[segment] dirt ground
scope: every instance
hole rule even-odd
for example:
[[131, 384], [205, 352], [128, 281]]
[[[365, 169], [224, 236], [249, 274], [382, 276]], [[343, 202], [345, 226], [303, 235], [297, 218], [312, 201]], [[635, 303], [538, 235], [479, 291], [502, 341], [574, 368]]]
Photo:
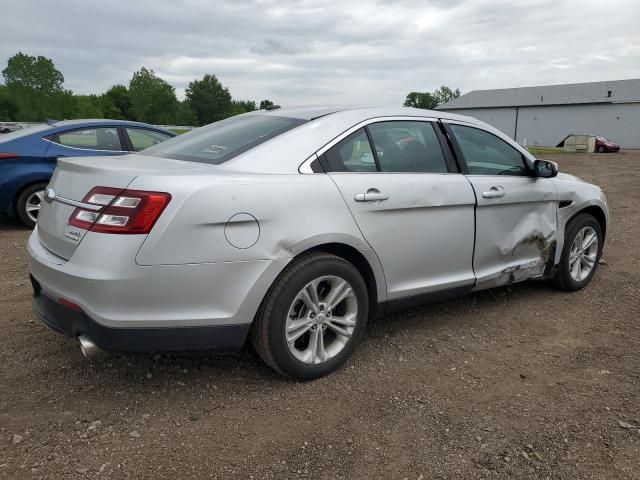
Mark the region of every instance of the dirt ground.
[[640, 151], [606, 155], [554, 155], [561, 169], [602, 185], [608, 196], [613, 214], [601, 266], [588, 289], [575, 293], [563, 293], [536, 282], [494, 290], [389, 316], [370, 324], [366, 338], [346, 367], [323, 379], [305, 384], [284, 380], [263, 365], [250, 350], [228, 357], [105, 356], [92, 362], [84, 361], [75, 342], [46, 328], [32, 315], [25, 243], [29, 233], [14, 222], [0, 222], [0, 478], [155, 478], [177, 478], [458, 479], [524, 478], [543, 479], [640, 479]]

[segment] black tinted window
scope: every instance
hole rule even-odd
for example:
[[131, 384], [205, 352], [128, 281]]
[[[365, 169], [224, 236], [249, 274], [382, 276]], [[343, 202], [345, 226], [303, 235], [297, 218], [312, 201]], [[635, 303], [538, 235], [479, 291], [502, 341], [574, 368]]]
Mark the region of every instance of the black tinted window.
[[174, 138], [145, 150], [145, 154], [174, 159], [213, 164], [220, 164], [267, 141], [304, 123], [304, 120], [284, 117], [256, 115], [243, 115], [226, 119], [194, 130], [190, 132]]
[[378, 156], [381, 172], [406, 172], [443, 173], [447, 172], [447, 165], [435, 132], [430, 122], [407, 121], [392, 121], [372, 124], [368, 127], [371, 135], [373, 144]]
[[488, 132], [476, 128], [457, 125], [450, 125], [464, 156], [470, 174], [485, 175], [526, 175], [527, 172], [522, 154], [503, 140]]
[[377, 171], [374, 156], [368, 139], [364, 129], [360, 129], [350, 135], [328, 150], [325, 154], [326, 163], [329, 171], [362, 172], [373, 172]]

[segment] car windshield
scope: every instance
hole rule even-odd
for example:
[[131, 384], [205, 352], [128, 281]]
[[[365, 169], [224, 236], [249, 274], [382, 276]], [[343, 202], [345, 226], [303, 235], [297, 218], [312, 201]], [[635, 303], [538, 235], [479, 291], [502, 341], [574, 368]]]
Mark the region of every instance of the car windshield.
[[0, 143], [14, 140], [23, 137], [39, 132], [51, 129], [53, 127], [47, 124], [41, 124], [14, 131], [6, 134], [0, 135]]
[[241, 115], [223, 120], [174, 138], [145, 150], [144, 154], [166, 158], [219, 165], [257, 146], [306, 122], [300, 119], [276, 116], [262, 115]]
[[596, 137], [597, 140], [604, 142], [609, 142], [609, 140], [604, 137], [600, 136]]

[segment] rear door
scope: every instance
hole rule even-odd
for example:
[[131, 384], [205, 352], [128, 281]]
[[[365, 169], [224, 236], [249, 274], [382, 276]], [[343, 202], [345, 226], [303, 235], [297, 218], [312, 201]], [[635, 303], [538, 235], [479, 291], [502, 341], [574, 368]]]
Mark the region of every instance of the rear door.
[[552, 179], [536, 178], [521, 152], [494, 133], [469, 124], [446, 121], [445, 125], [468, 178], [474, 188], [477, 200], [474, 268], [479, 289], [506, 284], [542, 275], [548, 263], [552, 261], [556, 243], [557, 223], [557, 190]]
[[363, 235], [381, 260], [390, 300], [457, 287], [470, 286], [475, 282], [472, 267], [475, 198], [471, 186], [464, 176], [456, 172], [452, 159], [442, 148], [444, 138], [433, 121], [400, 117], [393, 119], [371, 121], [368, 125], [346, 134], [326, 151], [319, 152], [325, 168], [340, 190]]

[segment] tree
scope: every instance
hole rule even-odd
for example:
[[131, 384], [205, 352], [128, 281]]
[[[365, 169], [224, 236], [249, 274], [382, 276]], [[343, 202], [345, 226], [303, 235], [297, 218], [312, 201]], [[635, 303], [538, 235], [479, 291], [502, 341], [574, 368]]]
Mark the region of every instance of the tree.
[[222, 85], [215, 75], [205, 74], [202, 80], [195, 80], [189, 83], [188, 87], [185, 92], [186, 99], [188, 100], [196, 117], [198, 125], [203, 125], [223, 119], [233, 115], [233, 109], [232, 98], [229, 90]]
[[459, 97], [461, 94], [460, 89], [453, 90], [446, 85], [442, 85], [441, 87], [433, 92], [433, 96], [437, 99], [438, 105], [441, 105]]
[[431, 93], [427, 92], [410, 92], [407, 96], [405, 101], [403, 105], [407, 107], [419, 108], [424, 109], [434, 109], [438, 105], [437, 100]]
[[17, 85], [30, 89], [49, 96], [63, 92], [64, 77], [60, 71], [55, 68], [52, 60], [43, 56], [33, 57], [20, 52], [8, 60], [7, 66], [2, 72], [5, 79], [6, 85], [10, 88]]
[[5, 79], [6, 87], [6, 94], [18, 108], [17, 118], [24, 121], [42, 121], [43, 117], [48, 117], [61, 119], [73, 117], [75, 113], [75, 101], [72, 92], [65, 90], [63, 86], [64, 78], [61, 72], [55, 68], [52, 60], [42, 56], [34, 57], [20, 52], [9, 59], [7, 66], [2, 73]]
[[174, 87], [155, 75], [153, 70], [142, 67], [140, 70], [134, 73], [129, 85], [129, 94], [131, 102], [131, 111], [136, 119], [140, 121], [155, 124], [169, 124], [175, 121], [178, 104]]
[[179, 103], [177, 110], [176, 119], [176, 124], [186, 126], [192, 126], [197, 124], [197, 119], [195, 114], [192, 109], [189, 100], [184, 100]]
[[267, 99], [260, 101], [259, 108], [261, 110], [265, 109], [268, 107], [273, 105], [275, 104], [271, 101]]
[[132, 111], [132, 104], [128, 88], [124, 85], [114, 85], [103, 95], [105, 104], [109, 101], [117, 110], [111, 115], [105, 117], [109, 118], [131, 120], [135, 120]]
[[0, 121], [13, 121], [18, 120], [18, 116], [19, 108], [17, 103], [10, 97], [7, 86], [0, 85]]
[[232, 112], [231, 110], [232, 115], [235, 115], [253, 111], [257, 110], [256, 109], [256, 101], [251, 101], [233, 100], [232, 103]]

